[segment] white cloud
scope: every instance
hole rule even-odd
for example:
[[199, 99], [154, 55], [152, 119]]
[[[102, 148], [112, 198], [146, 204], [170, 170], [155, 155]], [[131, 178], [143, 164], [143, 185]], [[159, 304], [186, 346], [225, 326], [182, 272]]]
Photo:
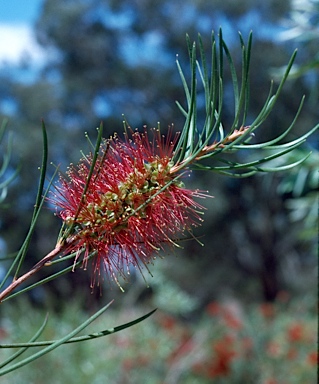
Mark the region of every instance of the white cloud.
[[26, 56], [37, 62], [43, 62], [44, 58], [44, 52], [41, 48], [37, 43], [35, 38], [31, 27], [26, 24], [0, 24], [0, 64], [4, 63], [4, 62], [12, 64], [18, 64], [21, 59]]

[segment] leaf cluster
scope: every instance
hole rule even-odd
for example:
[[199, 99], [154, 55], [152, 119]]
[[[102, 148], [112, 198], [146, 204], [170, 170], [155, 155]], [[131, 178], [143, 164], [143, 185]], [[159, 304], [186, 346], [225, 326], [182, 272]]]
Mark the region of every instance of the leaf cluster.
[[[182, 81], [186, 97], [187, 106], [183, 107], [178, 101], [177, 105], [185, 118], [185, 123], [176, 150], [176, 163], [182, 163], [183, 167], [188, 164], [197, 169], [213, 171], [227, 176], [240, 177], [250, 176], [258, 172], [267, 172], [284, 171], [300, 164], [307, 159], [310, 153], [296, 161], [279, 166], [263, 165], [283, 156], [292, 151], [303, 144], [307, 138], [319, 128], [319, 124], [316, 125], [305, 134], [294, 140], [286, 142], [282, 142], [292, 130], [301, 111], [304, 101], [304, 95], [301, 99], [299, 107], [291, 124], [285, 131], [271, 140], [260, 143], [251, 143], [257, 129], [261, 127], [273, 109], [277, 101], [293, 65], [297, 52], [295, 50], [275, 91], [272, 81], [267, 97], [261, 110], [252, 122], [247, 122], [249, 107], [250, 86], [249, 75], [252, 41], [252, 33], [250, 33], [246, 45], [241, 34], [239, 34], [242, 56], [242, 69], [240, 78], [237, 74], [233, 58], [220, 29], [218, 38], [213, 32], [211, 45], [212, 49], [211, 60], [212, 66], [208, 67], [202, 39], [199, 34], [198, 43], [200, 60], [197, 59], [197, 44], [187, 39], [191, 68], [191, 79], [189, 85], [178, 60], [177, 65]], [[228, 130], [223, 125], [222, 121], [224, 105], [223, 84], [224, 70], [226, 62], [230, 69], [234, 100], [234, 116], [232, 125]], [[258, 159], [240, 163], [228, 160], [223, 155], [240, 150], [253, 150], [259, 154]], [[197, 102], [200, 85], [204, 89], [206, 115], [203, 125], [199, 125]], [[217, 165], [214, 161], [207, 165], [202, 165], [201, 160], [215, 158], [224, 165]], [[214, 150], [207, 153], [206, 148], [214, 142]], [[237, 134], [242, 130], [242, 134]], [[230, 138], [234, 136], [234, 141]]]

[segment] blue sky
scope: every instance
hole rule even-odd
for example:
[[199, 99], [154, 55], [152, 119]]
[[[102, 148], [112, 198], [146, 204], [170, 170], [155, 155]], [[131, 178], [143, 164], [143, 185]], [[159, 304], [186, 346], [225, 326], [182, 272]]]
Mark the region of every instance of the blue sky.
[[37, 18], [41, 6], [44, 0], [0, 0], [0, 66], [6, 63], [13, 64], [17, 64], [22, 56], [26, 54], [34, 61], [38, 61], [43, 59], [41, 49], [37, 45], [32, 29], [33, 24]]
[[0, 0], [0, 23], [32, 23], [37, 17], [40, 7], [44, 0]]

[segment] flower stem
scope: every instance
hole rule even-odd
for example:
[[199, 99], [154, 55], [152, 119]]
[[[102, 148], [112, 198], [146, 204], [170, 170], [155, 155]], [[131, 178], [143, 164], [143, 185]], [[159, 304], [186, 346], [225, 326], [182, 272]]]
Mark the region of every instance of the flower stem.
[[200, 161], [202, 158], [215, 151], [216, 149], [223, 148], [228, 144], [232, 142], [246, 133], [250, 126], [243, 126], [238, 129], [235, 129], [231, 134], [227, 136], [222, 140], [218, 141], [214, 141], [211, 145], [205, 145], [200, 148], [196, 153], [197, 154], [192, 154], [188, 157], [181, 161], [175, 164], [170, 170], [170, 174], [174, 174], [187, 166], [197, 161]]
[[58, 243], [56, 247], [49, 253], [45, 256], [34, 266], [27, 272], [23, 275], [16, 279], [4, 290], [0, 293], [0, 303], [16, 288], [33, 275], [41, 269], [45, 264], [49, 262], [60, 253], [64, 250], [65, 244], [61, 243]]

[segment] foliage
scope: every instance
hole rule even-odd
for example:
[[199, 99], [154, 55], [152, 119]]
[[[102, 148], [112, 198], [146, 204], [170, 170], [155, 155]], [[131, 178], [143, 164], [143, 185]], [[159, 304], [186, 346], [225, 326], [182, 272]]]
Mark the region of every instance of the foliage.
[[[221, 302], [212, 301], [207, 305], [200, 318], [195, 321], [186, 321], [162, 308], [148, 321], [107, 338], [76, 344], [67, 345], [34, 362], [28, 367], [7, 375], [1, 379], [4, 384], [14, 381], [22, 384], [31, 382], [36, 384], [45, 381], [49, 384], [55, 384], [63, 382], [91, 383], [110, 382], [115, 383], [129, 383], [143, 382], [146, 376], [149, 383], [155, 384], [194, 383], [202, 384], [215, 383], [229, 383], [296, 384], [303, 382], [310, 384], [316, 383], [316, 365], [317, 361], [316, 338], [317, 321], [314, 297], [291, 299], [286, 292], [281, 292], [274, 304], [266, 303], [259, 304], [251, 303], [244, 307], [236, 301], [227, 299]], [[20, 340], [30, 337], [45, 314], [43, 310], [31, 311], [26, 303], [19, 302], [19, 306], [8, 305], [6, 319], [1, 328], [1, 342], [5, 343], [9, 339]], [[86, 317], [77, 300], [61, 308], [61, 312], [50, 317], [44, 333], [45, 338], [58, 338], [69, 331]], [[109, 328], [112, 324], [125, 322], [129, 318], [136, 317], [140, 309], [123, 309], [120, 313], [110, 310], [107, 315], [96, 320], [94, 328]], [[1, 355], [5, 356], [7, 351], [1, 350]]]
[[306, 160], [303, 165], [293, 170], [289, 174], [284, 176], [278, 186], [278, 193], [286, 197], [286, 203], [290, 216], [292, 222], [303, 222], [303, 229], [299, 234], [300, 238], [311, 240], [311, 239], [315, 240], [318, 229], [317, 215], [318, 211], [318, 186], [319, 181], [317, 176], [318, 170], [319, 152], [314, 150], [310, 158]]
[[[300, 63], [296, 63], [290, 75], [291, 79], [303, 78], [304, 81], [311, 84], [310, 102], [313, 107], [315, 107], [319, 96], [318, 89], [319, 75], [318, 77], [319, 59], [318, 41], [319, 33], [319, 2], [316, 0], [301, 0], [297, 1], [295, 0], [291, 3], [292, 7], [288, 18], [286, 18], [285, 23], [288, 28], [280, 34], [280, 40], [283, 41], [301, 42], [301, 54], [303, 59]], [[280, 75], [283, 68], [274, 71], [274, 74]]]
[[5, 137], [5, 133], [7, 122], [7, 120], [3, 120], [0, 129], [0, 147], [2, 151], [1, 157], [0, 180], [0, 203], [4, 203], [3, 202], [7, 195], [8, 186], [13, 180], [17, 175], [18, 169], [14, 171], [10, 169], [10, 161], [12, 153], [12, 136], [8, 137], [8, 141], [5, 145], [3, 142]]
[[[190, 75], [183, 70], [183, 62], [178, 58], [177, 64], [186, 97], [186, 103], [177, 103], [185, 122], [165, 176], [163, 186], [155, 178], [151, 184], [152, 191], [157, 188], [155, 193], [145, 196], [142, 205], [130, 206], [130, 212], [125, 219], [129, 220], [136, 216], [141, 224], [158, 196], [165, 196], [172, 184], [179, 185], [179, 177], [189, 168], [214, 171], [218, 173], [239, 178], [261, 172], [283, 171], [301, 164], [308, 158], [309, 153], [280, 165], [278, 158], [290, 159], [286, 155], [302, 145], [307, 138], [318, 129], [318, 123], [310, 130], [308, 123], [303, 131], [291, 140], [291, 131], [299, 117], [304, 98], [297, 102], [297, 107], [285, 130], [274, 129], [275, 135], [266, 139], [261, 133], [255, 142], [256, 130], [263, 126], [278, 99], [295, 59], [294, 53], [277, 88], [271, 86], [260, 107], [249, 113], [250, 83], [248, 75], [250, 68], [251, 34], [246, 44], [240, 34], [240, 55], [243, 66], [238, 70], [238, 61], [233, 58], [220, 30], [218, 39], [213, 35], [210, 44], [212, 55], [206, 58], [206, 47], [200, 36], [197, 44], [188, 39], [187, 52], [190, 59]], [[28, 104], [42, 92], [55, 93], [55, 97], [49, 99], [45, 108], [49, 112], [49, 122], [52, 126], [60, 124], [70, 133], [78, 125], [87, 123], [102, 111], [97, 107], [102, 97], [123, 96], [123, 82], [132, 78], [138, 68], [144, 76], [148, 76], [148, 89], [153, 90], [154, 86], [151, 81], [154, 63], [139, 65], [124, 60], [119, 44], [115, 44], [115, 53], [109, 56], [103, 44], [104, 59], [111, 58], [109, 69], [124, 72], [123, 77], [110, 76], [109, 88], [100, 86], [101, 66], [100, 56], [96, 55], [102, 42], [108, 44], [123, 40], [113, 27], [95, 19], [101, 13], [95, 2], [87, 2], [79, 7], [71, 0], [62, 16], [57, 19], [40, 19], [38, 27], [39, 39], [45, 44], [59, 49], [61, 58], [47, 66], [41, 83], [21, 88], [22, 92], [30, 93], [30, 99], [21, 103], [21, 116], [29, 114]], [[55, 247], [34, 266], [28, 254], [32, 248], [31, 240], [37, 234], [36, 227], [41, 209], [54, 176], [46, 183], [45, 179], [48, 159], [47, 133], [43, 123], [43, 137], [44, 147], [39, 186], [29, 229], [26, 238], [1, 284], [4, 289], [0, 296], [3, 301], [40, 286], [77, 268], [80, 264], [79, 255], [85, 248], [84, 266], [99, 253], [99, 249], [86, 248], [86, 239], [96, 237], [97, 231], [86, 231], [87, 220], [77, 222], [89, 191], [91, 180], [97, 181], [103, 161], [109, 161], [108, 152], [112, 139], [106, 142], [104, 149], [100, 146], [102, 138], [102, 124], [99, 129], [97, 142], [92, 154], [84, 157], [88, 164], [84, 179], [74, 178], [77, 184], [81, 184], [73, 216], [66, 216]], [[36, 340], [45, 331], [46, 321], [31, 338], [29, 344], [18, 344], [22, 349], [3, 362], [2, 374], [26, 364], [69, 341], [80, 331], [107, 309], [108, 305], [101, 309], [66, 336], [38, 344]], [[264, 284], [265, 298], [273, 301], [279, 289], [276, 279], [278, 259], [269, 240], [276, 237], [271, 228], [268, 232], [274, 237], [263, 236], [260, 242], [262, 247], [262, 266], [258, 271]], [[224, 342], [233, 343], [226, 335], [224, 339], [212, 341], [214, 346], [200, 344], [208, 357], [213, 350], [228, 361], [219, 361], [208, 370], [200, 364], [194, 366], [192, 373], [194, 380], [207, 380], [207, 376], [228, 372], [228, 366], [237, 354], [236, 350], [224, 347]], [[45, 267], [52, 267], [52, 274], [33, 283], [15, 294], [11, 292]], [[249, 219], [242, 221], [247, 232], [255, 242], [259, 242], [261, 233], [255, 234], [266, 224], [250, 227]], [[43, 349], [18, 362], [14, 362], [26, 349], [40, 345]], [[58, 139], [53, 147], [63, 155], [71, 149], [68, 143], [63, 144]], [[51, 107], [51, 100], [61, 102], [61, 112], [58, 118]], [[69, 246], [75, 244], [82, 229], [88, 237], [76, 248]], [[132, 28], [138, 37], [145, 37], [144, 31], [140, 31], [133, 16]], [[134, 258], [139, 250], [143, 254], [138, 237], [134, 237]], [[121, 271], [130, 262], [115, 259], [116, 266]], [[93, 222], [99, 225], [105, 215], [98, 205], [97, 209], [98, 219]], [[150, 241], [145, 230], [142, 237], [150, 246], [150, 250], [158, 246]], [[122, 235], [129, 227], [125, 221], [124, 228], [118, 224], [115, 229]], [[95, 338], [111, 333], [106, 330], [84, 338]], [[53, 2], [47, 0], [44, 10], [51, 14]], [[223, 322], [229, 315], [222, 307], [220, 316]], [[260, 193], [258, 202], [260, 211], [265, 204]], [[73, 185], [66, 198], [73, 199]], [[114, 3], [111, 15], [116, 14], [118, 5]], [[157, 176], [161, 167], [150, 169]], [[182, 210], [175, 210], [172, 215], [183, 215]], [[165, 105], [154, 99], [157, 104], [165, 111]], [[148, 158], [144, 170], [153, 164]], [[99, 242], [105, 233], [104, 229], [99, 232]], [[91, 86], [86, 90], [86, 74]], [[166, 9], [158, 4], [158, 10], [163, 13]], [[158, 232], [162, 228], [156, 215]], [[127, 325], [132, 325], [148, 316], [147, 315]], [[172, 86], [171, 93], [175, 88], [175, 81], [169, 81]], [[15, 276], [11, 284], [7, 283], [11, 275]], [[67, 30], [70, 38], [68, 42], [64, 37]], [[227, 104], [224, 90], [228, 85]], [[18, 346], [11, 344], [2, 347], [14, 348]], [[164, 235], [175, 245], [175, 239]], [[58, 80], [58, 88], [50, 76]], [[134, 147], [128, 140], [127, 149]], [[230, 76], [230, 81], [225, 80], [227, 72]], [[52, 261], [56, 256], [62, 256], [59, 260]], [[187, 222], [181, 219], [181, 228]], [[184, 340], [178, 340], [183, 349]], [[126, 199], [126, 182], [123, 204]], [[115, 238], [111, 232], [110, 243]], [[59, 22], [66, 27], [59, 29]], [[76, 31], [83, 33], [83, 40]], [[201, 13], [201, 1], [197, 8]], [[170, 371], [174, 377], [178, 371]], [[233, 90], [231, 101], [229, 89]], [[130, 169], [129, 176], [136, 173]], [[36, 111], [30, 107], [31, 115]], [[80, 20], [82, 28], [77, 29]], [[105, 256], [103, 262], [110, 262]], [[147, 253], [146, 264], [150, 261]], [[139, 5], [134, 3], [132, 10]], [[150, 102], [146, 108], [150, 111]], [[26, 264], [31, 261], [31, 268]], [[82, 56], [83, 47], [86, 54]]]

